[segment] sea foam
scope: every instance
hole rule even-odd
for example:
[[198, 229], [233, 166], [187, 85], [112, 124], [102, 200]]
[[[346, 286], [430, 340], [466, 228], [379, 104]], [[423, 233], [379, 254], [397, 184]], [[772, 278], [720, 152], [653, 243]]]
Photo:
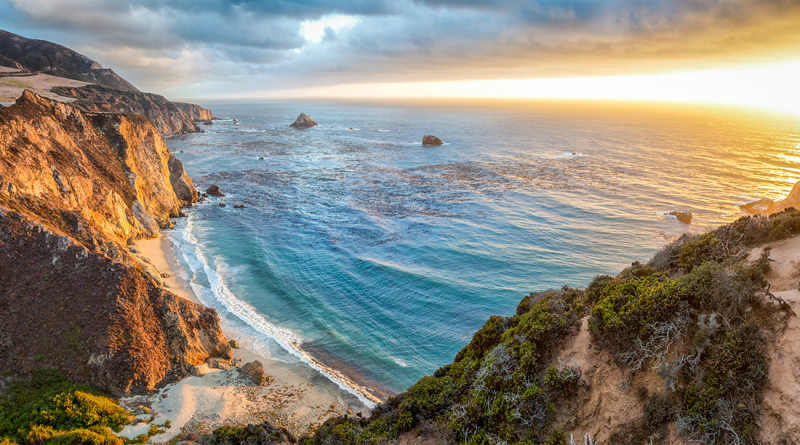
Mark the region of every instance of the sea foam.
[[325, 366], [317, 361], [301, 348], [302, 340], [290, 330], [276, 326], [268, 321], [251, 306], [237, 298], [225, 284], [221, 276], [210, 265], [197, 240], [192, 233], [192, 216], [176, 224], [176, 230], [170, 238], [175, 247], [176, 255], [179, 251], [192, 274], [203, 273], [209, 282], [209, 289], [201, 285], [194, 279], [188, 280], [195, 294], [202, 304], [216, 308], [221, 307], [260, 334], [272, 340], [302, 363], [310, 367], [326, 377], [342, 389], [352, 394], [368, 407], [372, 408], [382, 401], [371, 394], [369, 390], [349, 379], [339, 371]]

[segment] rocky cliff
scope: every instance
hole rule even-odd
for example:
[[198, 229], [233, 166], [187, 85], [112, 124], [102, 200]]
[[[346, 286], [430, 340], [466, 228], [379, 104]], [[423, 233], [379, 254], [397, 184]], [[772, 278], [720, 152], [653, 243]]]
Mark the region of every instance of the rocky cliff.
[[156, 236], [162, 227], [170, 226], [169, 217], [181, 216], [181, 207], [193, 204], [198, 195], [179, 161], [170, 153], [154, 126], [143, 116], [115, 114], [90, 114], [27, 92], [12, 106], [0, 109], [0, 374], [20, 374], [42, 366], [59, 368], [73, 380], [94, 384], [115, 394], [150, 388], [180, 376], [208, 357], [228, 354], [230, 349], [220, 329], [215, 311], [181, 299], [162, 288], [158, 280], [127, 246], [132, 240]]
[[182, 111], [192, 118], [195, 121], [201, 121], [212, 120], [216, 119], [213, 115], [211, 111], [203, 108], [198, 105], [189, 103], [171, 102], [176, 106]]
[[140, 91], [135, 87], [110, 69], [103, 68], [99, 63], [66, 47], [51, 42], [26, 38], [15, 34], [0, 30], [0, 65], [44, 73], [61, 77], [104, 85], [111, 88], [128, 91]]
[[758, 214], [767, 215], [783, 211], [790, 208], [800, 209], [800, 181], [793, 186], [793, 187], [785, 199], [778, 201], [766, 198], [739, 206], [745, 211], [751, 214]]
[[[147, 117], [162, 135], [183, 134], [202, 131], [194, 123], [195, 118], [185, 112], [176, 104], [169, 101], [162, 96], [156, 94], [116, 90], [96, 85], [90, 85], [82, 88], [56, 87], [51, 90], [60, 95], [77, 98], [71, 105], [92, 113], [135, 113]], [[195, 105], [194, 113], [211, 115], [211, 112]]]

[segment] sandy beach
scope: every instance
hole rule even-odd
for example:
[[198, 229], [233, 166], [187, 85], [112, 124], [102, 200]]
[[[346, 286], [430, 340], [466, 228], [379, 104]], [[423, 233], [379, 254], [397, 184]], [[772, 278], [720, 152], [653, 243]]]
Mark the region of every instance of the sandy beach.
[[[309, 367], [301, 365], [291, 365], [264, 357], [246, 348], [236, 349], [232, 368], [227, 370], [214, 369], [205, 364], [197, 367], [201, 376], [189, 376], [177, 383], [164, 386], [158, 393], [148, 396], [138, 396], [120, 400], [120, 404], [135, 412], [138, 424], [126, 426], [120, 435], [130, 438], [146, 433], [151, 425], [163, 425], [169, 420], [169, 426], [164, 433], [153, 437], [149, 443], [164, 443], [182, 432], [190, 435], [207, 433], [220, 426], [259, 423], [267, 420], [297, 436], [311, 432], [328, 418], [348, 414], [368, 415], [370, 409], [355, 397]], [[138, 241], [135, 246], [138, 255], [145, 258], [162, 273], [168, 274], [162, 279], [166, 288], [180, 297], [200, 304], [187, 281], [182, 278], [172, 252], [172, 244], [163, 232], [155, 239]], [[260, 360], [270, 381], [261, 386], [256, 386], [237, 368], [254, 360]], [[226, 332], [229, 341], [237, 339]]]

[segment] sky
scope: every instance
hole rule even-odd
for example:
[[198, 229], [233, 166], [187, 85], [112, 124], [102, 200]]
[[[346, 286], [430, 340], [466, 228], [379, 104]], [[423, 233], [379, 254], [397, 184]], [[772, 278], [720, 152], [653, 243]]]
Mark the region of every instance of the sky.
[[0, 0], [0, 29], [65, 45], [111, 68], [143, 90], [179, 98], [354, 97], [544, 97], [704, 99], [772, 104], [799, 108], [800, 90], [796, 85], [800, 74], [800, 0], [604, 0], [341, 0]]

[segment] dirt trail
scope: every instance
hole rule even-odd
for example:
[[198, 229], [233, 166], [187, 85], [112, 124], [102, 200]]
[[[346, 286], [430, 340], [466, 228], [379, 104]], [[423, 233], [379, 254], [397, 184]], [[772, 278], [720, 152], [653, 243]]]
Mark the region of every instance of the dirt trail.
[[[790, 316], [785, 330], [776, 340], [775, 347], [768, 351], [770, 360], [769, 377], [761, 419], [763, 429], [762, 438], [764, 445], [800, 444], [800, 319], [796, 316]], [[786, 301], [795, 313], [800, 315], [800, 241], [800, 236], [767, 244], [751, 251], [748, 261], [756, 261], [766, 247], [772, 247], [769, 254], [771, 270], [766, 276], [770, 284], [770, 289], [774, 295]]]

